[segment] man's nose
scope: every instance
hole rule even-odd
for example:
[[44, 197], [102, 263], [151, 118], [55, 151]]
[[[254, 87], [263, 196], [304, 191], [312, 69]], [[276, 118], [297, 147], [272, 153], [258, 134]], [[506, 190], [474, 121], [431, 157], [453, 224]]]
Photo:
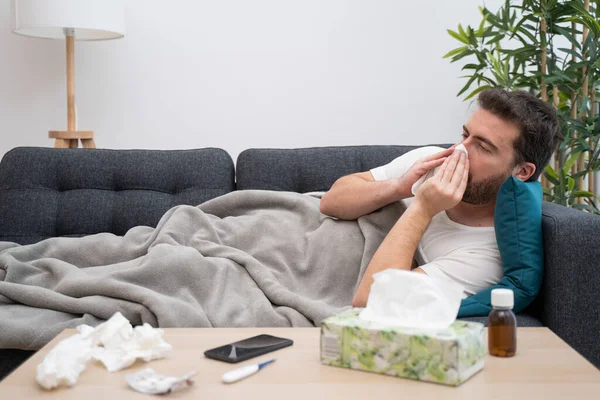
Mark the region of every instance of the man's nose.
[[471, 152], [471, 149], [473, 141], [471, 137], [469, 137], [465, 139], [463, 137], [463, 140], [459, 143], [463, 144], [469, 153]]

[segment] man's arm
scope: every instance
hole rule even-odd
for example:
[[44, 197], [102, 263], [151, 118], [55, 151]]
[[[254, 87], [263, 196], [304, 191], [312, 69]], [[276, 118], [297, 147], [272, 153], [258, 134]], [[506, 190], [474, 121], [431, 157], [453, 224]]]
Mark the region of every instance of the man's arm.
[[[352, 304], [355, 307], [362, 307], [366, 305], [374, 274], [388, 268], [410, 270], [414, 253], [422, 236], [433, 217], [438, 213], [454, 206], [460, 202], [465, 191], [468, 179], [468, 160], [463, 152], [456, 152], [453, 156], [447, 157], [443, 164], [433, 177], [427, 180], [418, 190], [415, 199], [390, 231], [378, 249], [367, 267], [364, 275], [354, 296]], [[418, 268], [416, 272], [424, 272]]]
[[348, 175], [340, 178], [333, 184], [331, 188], [321, 199], [320, 207], [321, 213], [342, 219], [351, 220], [370, 213], [386, 205], [412, 196], [411, 190], [412, 186], [419, 178], [432, 169], [440, 166], [453, 151], [455, 146], [418, 160], [400, 177], [386, 180], [376, 181], [370, 171]]
[[329, 191], [323, 195], [320, 205], [320, 211], [324, 214], [347, 220], [352, 220], [372, 212], [388, 204], [408, 197], [411, 193], [406, 193], [406, 188], [402, 187], [400, 180], [396, 179], [381, 181], [375, 181], [373, 176], [370, 171], [345, 176], [340, 178], [334, 183]]
[[352, 304], [355, 307], [365, 307], [373, 280], [373, 274], [389, 268], [395, 268], [405, 270], [410, 270], [412, 264], [413, 256], [422, 237], [432, 217], [423, 210], [418, 203], [413, 202], [396, 223], [390, 231], [374, 255], [369, 264], [354, 296]]

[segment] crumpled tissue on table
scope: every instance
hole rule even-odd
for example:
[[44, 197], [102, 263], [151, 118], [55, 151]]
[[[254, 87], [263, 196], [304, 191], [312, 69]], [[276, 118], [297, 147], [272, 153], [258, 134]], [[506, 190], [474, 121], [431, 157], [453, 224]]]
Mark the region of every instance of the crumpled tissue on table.
[[172, 346], [161, 338], [165, 332], [146, 323], [141, 326], [132, 327], [131, 323], [118, 311], [110, 319], [94, 328], [84, 324], [77, 327], [79, 333], [61, 341], [48, 353], [43, 362], [38, 365], [36, 379], [39, 385], [46, 389], [51, 389], [61, 385], [73, 386], [91, 358], [101, 361], [110, 373], [131, 366], [138, 358], [148, 361], [165, 357], [171, 351]]

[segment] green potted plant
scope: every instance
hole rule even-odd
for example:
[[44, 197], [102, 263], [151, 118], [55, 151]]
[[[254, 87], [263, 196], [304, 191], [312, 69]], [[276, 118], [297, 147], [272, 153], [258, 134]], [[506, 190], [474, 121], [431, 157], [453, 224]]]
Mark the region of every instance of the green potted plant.
[[470, 99], [488, 87], [528, 90], [556, 107], [562, 125], [562, 138], [555, 155], [542, 176], [542, 183], [546, 200], [567, 206], [599, 213], [596, 183], [596, 173], [600, 168], [600, 130], [598, 88], [600, 84], [600, 0], [572, 0], [568, 1], [550, 0], [525, 0], [518, 2], [506, 1], [495, 14], [484, 7], [480, 7], [482, 18], [477, 27], [458, 25], [457, 31], [447, 30], [461, 45], [444, 55], [453, 62], [463, 62], [467, 81], [457, 96], [465, 96], [464, 100]]

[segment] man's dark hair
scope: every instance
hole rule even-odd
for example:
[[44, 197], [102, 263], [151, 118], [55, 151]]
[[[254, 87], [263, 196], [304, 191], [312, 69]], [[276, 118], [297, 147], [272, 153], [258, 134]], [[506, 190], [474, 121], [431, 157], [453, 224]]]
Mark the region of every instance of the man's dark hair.
[[536, 171], [527, 181], [537, 180], [551, 157], [557, 145], [560, 133], [560, 126], [555, 109], [549, 104], [524, 91], [509, 91], [498, 88], [491, 88], [481, 92], [478, 97], [478, 102], [481, 108], [508, 122], [512, 123], [519, 128], [519, 135], [514, 142], [515, 156], [514, 165], [524, 162], [532, 162], [536, 167]]

